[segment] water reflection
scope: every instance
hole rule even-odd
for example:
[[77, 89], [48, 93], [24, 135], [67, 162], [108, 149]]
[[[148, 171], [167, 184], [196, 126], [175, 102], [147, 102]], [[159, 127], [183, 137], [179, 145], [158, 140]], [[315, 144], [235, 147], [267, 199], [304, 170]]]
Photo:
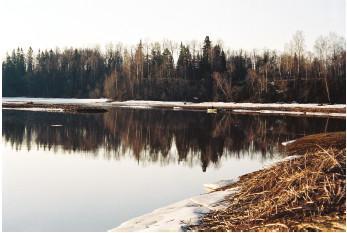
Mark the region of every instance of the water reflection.
[[[201, 165], [203, 172], [211, 164], [217, 164], [222, 156], [229, 156], [238, 157], [261, 153], [264, 158], [275, 156], [279, 142], [290, 140], [297, 137], [313, 133], [332, 131], [345, 130], [345, 121], [340, 119], [289, 117], [285, 116], [267, 116], [235, 115], [230, 113], [210, 115], [202, 112], [169, 111], [161, 110], [113, 109], [104, 114], [74, 114], [3, 110], [3, 140], [17, 150], [24, 146], [29, 150], [36, 149], [32, 147], [56, 151], [71, 152], [75, 151], [84, 152], [91, 156], [98, 156], [101, 149], [103, 158], [112, 159], [121, 159], [123, 155], [130, 155], [140, 162], [159, 162], [163, 164], [183, 161], [188, 162], [189, 166]], [[51, 127], [56, 124], [63, 125], [63, 127]]]

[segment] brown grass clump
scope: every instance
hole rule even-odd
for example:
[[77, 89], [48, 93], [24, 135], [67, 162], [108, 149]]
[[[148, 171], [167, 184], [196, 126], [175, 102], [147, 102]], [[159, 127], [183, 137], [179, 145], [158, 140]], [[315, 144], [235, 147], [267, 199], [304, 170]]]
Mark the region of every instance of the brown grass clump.
[[199, 225], [191, 226], [190, 230], [201, 231], [345, 231], [346, 187], [346, 180], [345, 133], [335, 133], [331, 134], [321, 134], [308, 136], [298, 140], [289, 147], [287, 151], [288, 155], [299, 154], [303, 156], [290, 160], [281, 162], [269, 168], [242, 176], [239, 181], [232, 186], [239, 187], [239, 192], [228, 198], [229, 205], [226, 210], [221, 210], [205, 215]]
[[301, 138], [291, 143], [284, 147], [288, 155], [293, 155], [295, 154], [300, 155], [304, 154], [308, 152], [312, 152], [316, 151], [321, 147], [326, 148], [333, 147], [337, 149], [341, 149], [346, 147], [346, 136], [345, 132], [336, 132], [332, 133], [324, 133], [309, 135]]

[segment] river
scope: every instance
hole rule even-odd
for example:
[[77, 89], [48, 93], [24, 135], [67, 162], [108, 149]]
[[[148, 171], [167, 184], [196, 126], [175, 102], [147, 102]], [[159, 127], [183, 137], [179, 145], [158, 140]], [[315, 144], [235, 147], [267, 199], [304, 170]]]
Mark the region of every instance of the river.
[[[3, 180], [3, 231], [104, 231], [112, 228], [129, 219], [146, 213], [160, 207], [204, 192], [203, 185], [223, 179], [229, 179], [258, 169], [282, 157], [278, 146], [283, 142], [313, 133], [335, 131], [345, 131], [345, 119], [279, 116], [241, 115], [229, 113], [208, 114], [204, 112], [162, 110], [158, 109], [137, 109], [112, 108], [105, 114], [82, 114], [9, 110], [2, 110]], [[69, 103], [74, 100], [65, 100]]]

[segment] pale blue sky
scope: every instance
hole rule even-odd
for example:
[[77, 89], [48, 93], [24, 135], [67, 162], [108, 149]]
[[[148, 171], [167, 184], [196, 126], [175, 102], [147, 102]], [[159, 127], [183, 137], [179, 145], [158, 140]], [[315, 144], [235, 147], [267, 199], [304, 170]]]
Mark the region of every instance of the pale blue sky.
[[306, 39], [307, 49], [312, 49], [314, 41], [319, 35], [334, 32], [344, 36], [345, 32], [345, 0], [339, 0], [195, 0], [105, 0], [1, 0], [0, 15], [2, 32], [1, 39], [1, 54], [17, 46], [25, 47], [32, 45], [34, 49], [43, 48], [73, 46], [84, 47], [99, 44], [102, 48], [109, 42], [121, 41], [130, 44], [138, 43], [139, 39], [158, 40], [165, 38], [184, 42], [194, 39], [202, 41], [206, 35], [210, 35], [212, 42], [222, 38], [226, 46], [234, 49], [243, 48], [247, 49], [258, 48], [266, 48], [283, 50], [285, 44], [296, 30], [303, 30]]

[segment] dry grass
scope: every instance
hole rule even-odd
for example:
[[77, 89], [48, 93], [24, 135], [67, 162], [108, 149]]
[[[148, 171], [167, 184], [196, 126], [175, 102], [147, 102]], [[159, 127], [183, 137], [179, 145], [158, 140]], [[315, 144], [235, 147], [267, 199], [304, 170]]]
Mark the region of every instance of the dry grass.
[[346, 136], [345, 132], [336, 132], [332, 133], [325, 133], [309, 135], [299, 139], [292, 143], [291, 143], [284, 147], [285, 150], [288, 155], [299, 154], [297, 155], [308, 153], [306, 152], [311, 152], [316, 151], [322, 147], [323, 148], [327, 148], [332, 147], [338, 149], [342, 149], [346, 147]]
[[199, 225], [190, 227], [190, 230], [199, 231], [345, 231], [346, 187], [346, 181], [345, 132], [341, 133], [319, 134], [305, 137], [288, 146], [287, 151], [289, 155], [296, 154], [303, 155], [297, 158], [279, 163], [269, 168], [242, 176], [239, 181], [233, 185], [239, 188], [239, 192], [228, 198], [229, 204], [227, 210], [211, 212], [204, 217]]

